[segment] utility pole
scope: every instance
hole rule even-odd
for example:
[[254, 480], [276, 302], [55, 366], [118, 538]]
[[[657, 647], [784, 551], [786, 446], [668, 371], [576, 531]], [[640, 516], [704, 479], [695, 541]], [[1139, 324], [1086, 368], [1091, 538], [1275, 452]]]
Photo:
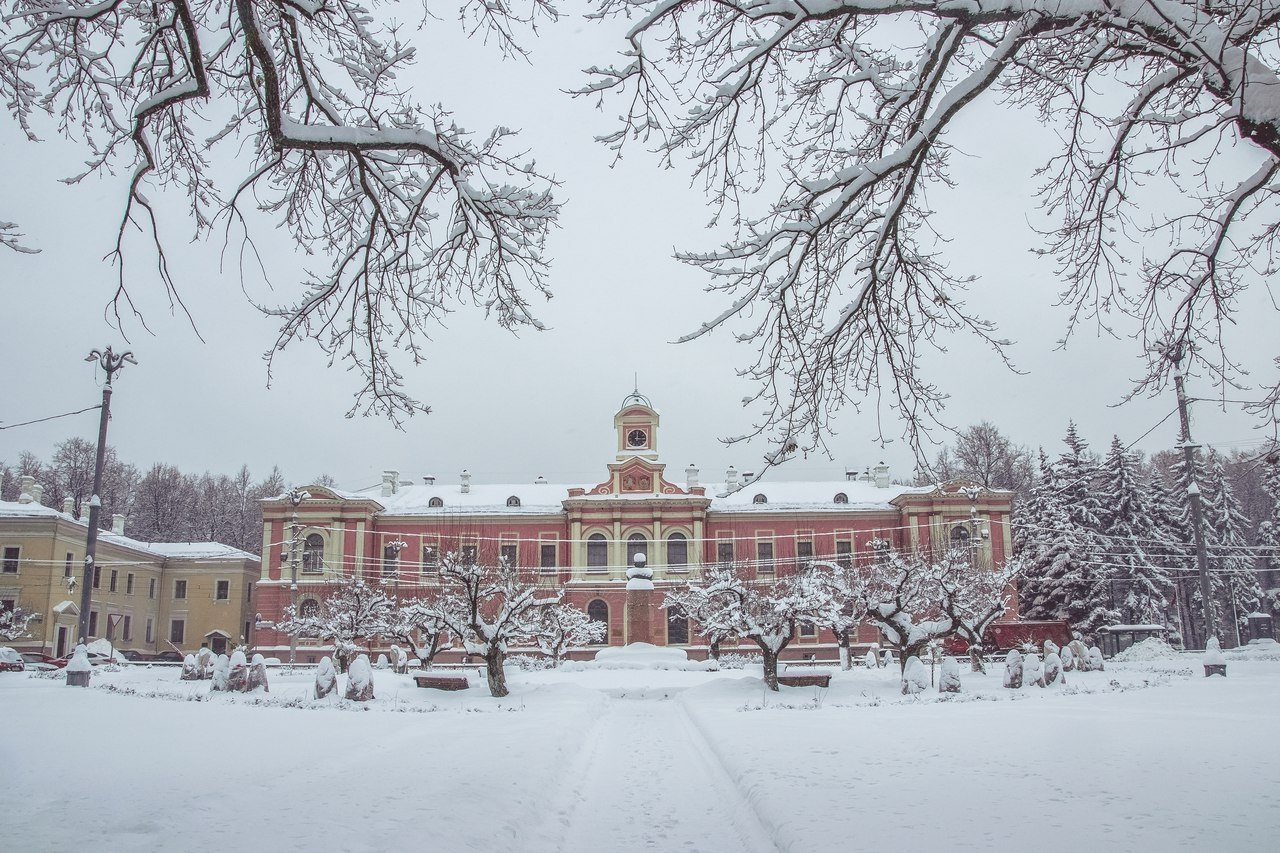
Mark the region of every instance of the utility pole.
[[[290, 589], [291, 597], [291, 618], [298, 618], [298, 571], [297, 552], [299, 525], [298, 514], [298, 508], [301, 502], [311, 497], [309, 493], [295, 487], [288, 492], [287, 496], [292, 506], [291, 529], [291, 536], [289, 546], [289, 562], [291, 574], [291, 585]], [[291, 673], [295, 664], [297, 632], [290, 634], [290, 642], [289, 665]]]
[[1177, 397], [1181, 428], [1180, 446], [1184, 454], [1184, 460], [1190, 481], [1187, 490], [1191, 511], [1202, 605], [1205, 643], [1212, 636], [1216, 635], [1210, 579], [1208, 571], [1206, 547], [1204, 539], [1201, 494], [1195, 475], [1194, 452], [1199, 446], [1191, 441], [1190, 420], [1181, 364], [1183, 354], [1182, 345], [1177, 345], [1166, 352], [1166, 356], [1172, 364], [1172, 373]]
[[94, 350], [86, 357], [85, 362], [98, 362], [106, 374], [106, 382], [103, 388], [92, 494], [89, 503], [88, 528], [84, 563], [85, 569], [81, 594], [79, 621], [80, 643], [87, 643], [89, 632], [89, 623], [98, 531], [98, 524], [101, 507], [101, 491], [113, 379], [124, 363], [137, 364], [131, 352], [127, 351], [117, 356], [109, 345], [104, 351]]

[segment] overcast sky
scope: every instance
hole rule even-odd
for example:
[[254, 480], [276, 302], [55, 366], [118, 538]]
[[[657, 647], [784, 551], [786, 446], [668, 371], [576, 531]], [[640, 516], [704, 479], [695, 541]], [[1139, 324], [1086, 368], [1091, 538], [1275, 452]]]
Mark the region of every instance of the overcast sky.
[[[728, 463], [746, 471], [758, 466], [763, 446], [723, 447], [718, 438], [746, 431], [751, 421], [738, 402], [752, 389], [733, 374], [752, 354], [723, 335], [679, 346], [669, 343], [720, 310], [697, 273], [670, 259], [673, 248], [713, 248], [724, 236], [704, 229], [711, 212], [684, 169], [664, 170], [637, 145], [619, 165], [592, 136], [613, 129], [617, 103], [603, 110], [561, 92], [582, 83], [581, 68], [609, 61], [621, 45], [616, 29], [567, 16], [531, 41], [533, 65], [501, 60], [495, 50], [462, 38], [451, 17], [414, 36], [423, 60], [407, 79], [425, 102], [443, 101], [461, 125], [481, 132], [498, 123], [518, 128], [542, 169], [562, 180], [563, 217], [551, 240], [553, 302], [534, 307], [551, 330], [512, 338], [474, 312], [459, 312], [435, 336], [428, 365], [407, 370], [409, 391], [434, 409], [407, 422], [402, 432], [375, 418], [344, 418], [359, 383], [312, 347], [297, 343], [278, 360], [269, 390], [262, 355], [274, 340], [274, 325], [251, 307], [231, 266], [220, 272], [220, 245], [188, 243], [192, 229], [179, 202], [165, 222], [174, 273], [204, 341], [171, 308], [151, 273], [144, 244], [136, 241], [126, 277], [152, 331], [128, 322], [129, 344], [104, 316], [116, 273], [103, 259], [111, 247], [125, 192], [123, 179], [92, 178], [72, 187], [57, 180], [76, 172], [85, 153], [58, 140], [29, 145], [8, 122], [0, 126], [1, 219], [17, 220], [38, 255], [0, 251], [0, 277], [4, 290], [0, 356], [5, 364], [0, 421], [13, 423], [85, 407], [98, 401], [101, 374], [82, 359], [95, 346], [129, 347], [140, 361], [117, 378], [110, 440], [124, 459], [144, 468], [159, 460], [189, 471], [232, 472], [245, 462], [258, 478], [277, 463], [290, 481], [304, 482], [325, 471], [349, 489], [373, 485], [385, 468], [452, 479], [465, 467], [481, 482], [523, 482], [543, 474], [552, 482], [597, 482], [613, 454], [612, 416], [636, 381], [662, 415], [661, 451], [677, 483], [690, 461], [702, 467], [704, 481], [719, 479]], [[1003, 117], [991, 108], [961, 121], [952, 137], [967, 154], [952, 165], [958, 189], [930, 195], [955, 271], [980, 275], [969, 300], [999, 324], [1024, 375], [1014, 375], [974, 343], [957, 339], [931, 375], [953, 398], [945, 417], [958, 428], [987, 418], [1018, 442], [1057, 451], [1069, 417], [1101, 452], [1114, 433], [1131, 442], [1173, 411], [1173, 395], [1114, 408], [1141, 367], [1128, 327], [1117, 325], [1120, 340], [1083, 334], [1059, 350], [1066, 314], [1051, 307], [1057, 290], [1052, 261], [1031, 256], [1032, 171], [1054, 140], [1029, 116]], [[835, 458], [800, 459], [772, 475], [786, 479], [839, 478], [846, 467], [887, 461], [895, 477], [910, 477], [914, 462], [901, 439], [882, 449], [874, 443], [877, 419], [894, 415], [869, 408], [845, 413], [830, 444]], [[1236, 359], [1268, 377], [1275, 352], [1272, 296], [1258, 288], [1234, 330]], [[96, 412], [0, 433], [0, 459], [12, 463], [23, 449], [48, 457], [57, 442], [73, 435], [95, 438]], [[1236, 405], [1222, 412], [1203, 402], [1196, 409], [1196, 439], [1225, 448], [1257, 446], [1265, 437]], [[282, 236], [262, 241], [282, 294], [309, 260]], [[1177, 440], [1174, 417], [1137, 445], [1151, 453]], [[1207, 382], [1192, 378], [1192, 393], [1211, 393]]]

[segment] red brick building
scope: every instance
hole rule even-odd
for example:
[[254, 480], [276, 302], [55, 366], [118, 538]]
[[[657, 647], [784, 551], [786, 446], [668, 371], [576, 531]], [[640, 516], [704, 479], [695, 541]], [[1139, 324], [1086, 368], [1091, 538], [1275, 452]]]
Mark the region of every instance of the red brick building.
[[[337, 578], [354, 575], [379, 579], [403, 597], [426, 593], [437, 583], [436, 560], [440, 553], [468, 553], [483, 561], [504, 558], [526, 569], [548, 588], [564, 588], [566, 599], [609, 625], [608, 645], [620, 645], [640, 639], [688, 648], [691, 657], [704, 657], [707, 649], [688, 622], [658, 609], [648, 638], [633, 636], [627, 620], [626, 571], [637, 553], [644, 553], [656, 588], [653, 598], [660, 605], [663, 590], [697, 579], [701, 565], [723, 562], [749, 563], [761, 579], [790, 571], [811, 558], [859, 562], [869, 557], [873, 539], [888, 539], [898, 548], [927, 549], [941, 543], [968, 544], [977, 560], [999, 563], [1011, 551], [1010, 492], [964, 489], [961, 484], [915, 487], [890, 484], [887, 465], [829, 483], [757, 481], [730, 468], [721, 483], [705, 483], [692, 465], [677, 475], [660, 460], [660, 417], [644, 396], [632, 394], [614, 417], [617, 457], [603, 466], [599, 483], [584, 485], [478, 483], [464, 470], [455, 482], [403, 479], [398, 471], [385, 471], [381, 486], [356, 493], [312, 485], [298, 509], [297, 560], [289, 562], [293, 506], [285, 497], [264, 502], [264, 574], [257, 597], [261, 619], [269, 624], [289, 609], [294, 565], [303, 608]], [[835, 638], [824, 630], [805, 628], [783, 657], [835, 658]], [[259, 629], [252, 645], [270, 655], [287, 651], [289, 639], [265, 627]], [[298, 652], [300, 662], [319, 657], [323, 650], [302, 643]], [[863, 628], [857, 641], [874, 642], [875, 629]]]

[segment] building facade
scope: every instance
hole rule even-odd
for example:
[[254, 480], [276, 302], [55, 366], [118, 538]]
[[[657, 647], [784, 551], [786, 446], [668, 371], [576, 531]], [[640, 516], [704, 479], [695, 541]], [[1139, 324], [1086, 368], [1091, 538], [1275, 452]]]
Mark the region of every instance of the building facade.
[[[219, 653], [245, 643], [252, 636], [255, 586], [261, 575], [259, 557], [219, 543], [145, 543], [124, 536], [124, 518], [116, 515], [113, 530], [99, 532], [89, 618], [89, 640], [108, 638], [117, 650], [152, 654], [170, 650], [193, 651], [205, 644]], [[7, 609], [18, 607], [40, 615], [29, 625], [29, 636], [5, 642], [22, 651], [37, 651], [60, 657], [72, 650], [78, 634], [87, 520], [40, 504], [40, 489], [30, 477], [24, 477], [19, 502], [0, 502], [0, 605]]]
[[[378, 580], [400, 597], [427, 595], [440, 584], [436, 571], [439, 555], [452, 552], [476, 560], [507, 560], [608, 626], [607, 644], [622, 645], [637, 639], [688, 648], [691, 657], [705, 657], [707, 648], [688, 618], [664, 612], [647, 638], [631, 636], [625, 571], [641, 553], [652, 572], [658, 604], [664, 591], [697, 580], [702, 566], [719, 563], [748, 564], [760, 579], [773, 578], [813, 559], [855, 562], [871, 558], [873, 540], [885, 539], [901, 550], [961, 545], [971, 549], [975, 560], [997, 565], [1011, 552], [1011, 493], [952, 484], [918, 487], [891, 484], [886, 466], [830, 482], [762, 482], [729, 468], [723, 482], [705, 483], [692, 465], [673, 477], [660, 457], [660, 416], [645, 397], [633, 393], [613, 417], [617, 453], [595, 484], [483, 484], [464, 470], [455, 483], [402, 479], [399, 471], [386, 470], [381, 485], [358, 493], [311, 485], [296, 510], [285, 496], [264, 502], [264, 575], [258, 585], [259, 616], [267, 625], [292, 609], [314, 608], [338, 579], [355, 576]], [[837, 639], [820, 626], [804, 626], [783, 657], [834, 658]], [[264, 627], [257, 633], [256, 649], [277, 656], [289, 649], [289, 638]], [[326, 648], [315, 641], [298, 640], [298, 661], [316, 661]], [[869, 626], [860, 630], [854, 642], [874, 643], [877, 633]], [[298, 600], [292, 603], [295, 574]]]

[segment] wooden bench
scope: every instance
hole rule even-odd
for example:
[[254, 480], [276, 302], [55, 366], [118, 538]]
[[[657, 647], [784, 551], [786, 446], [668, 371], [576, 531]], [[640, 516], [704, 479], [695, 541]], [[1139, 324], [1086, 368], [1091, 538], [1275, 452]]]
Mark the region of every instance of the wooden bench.
[[778, 676], [779, 684], [792, 687], [829, 687], [831, 675], [827, 672], [811, 672], [807, 673], [785, 673]]
[[418, 687], [451, 691], [468, 689], [469, 681], [465, 675], [427, 674], [418, 674], [413, 677]]

